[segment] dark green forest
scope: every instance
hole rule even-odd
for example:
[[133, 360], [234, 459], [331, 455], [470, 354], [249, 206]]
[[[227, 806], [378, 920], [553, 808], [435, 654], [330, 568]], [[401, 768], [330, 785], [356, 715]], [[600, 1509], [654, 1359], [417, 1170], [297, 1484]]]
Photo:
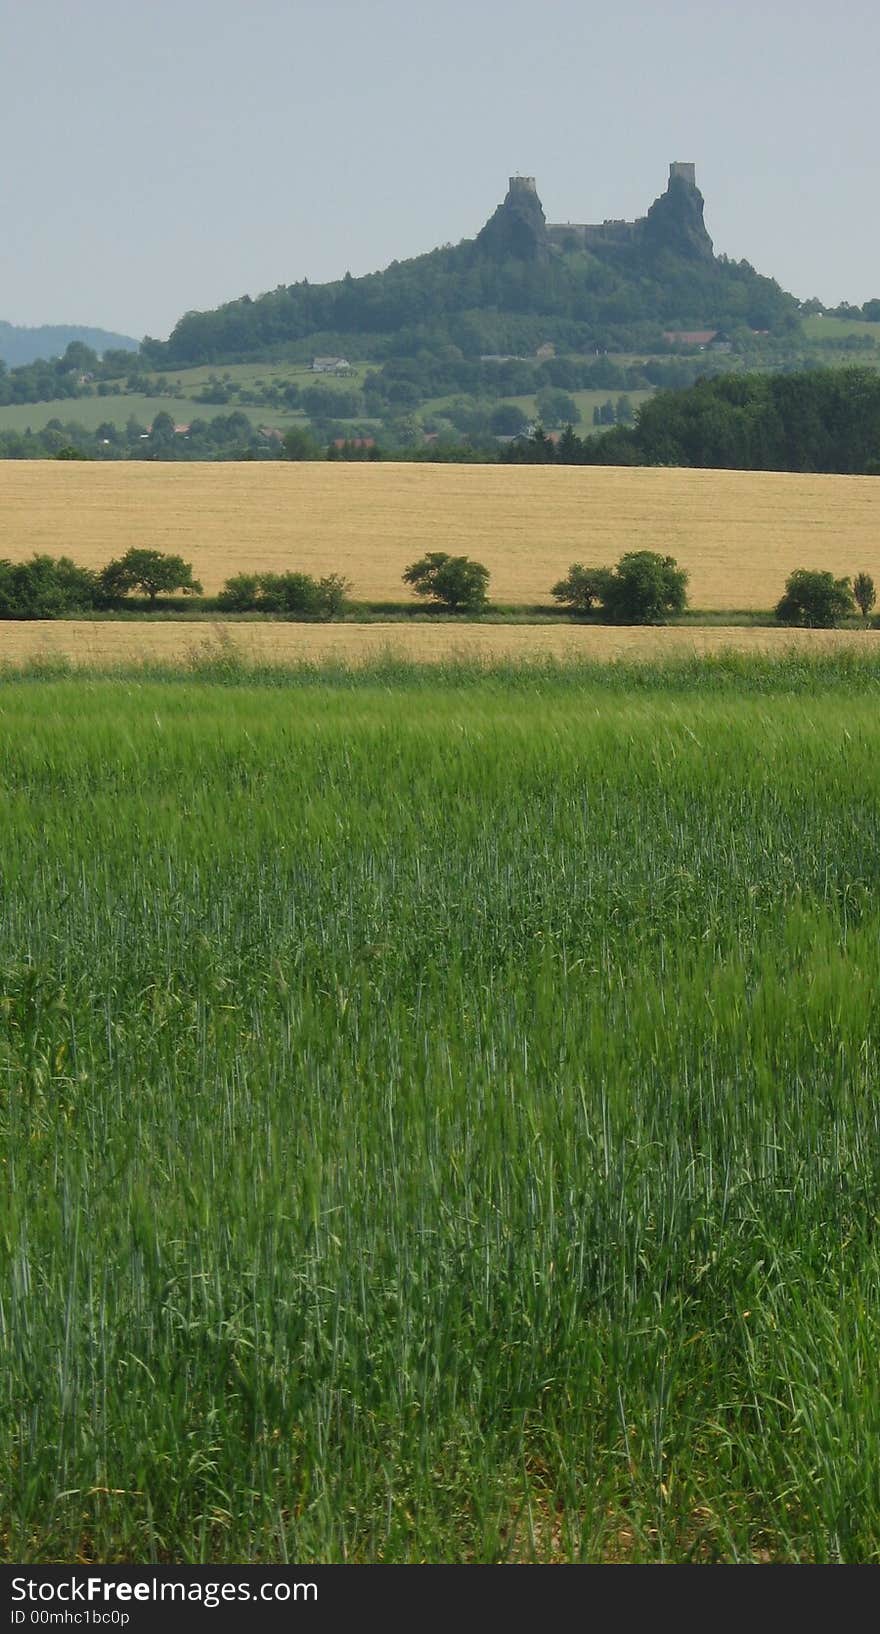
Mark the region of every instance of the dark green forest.
[[542, 431], [507, 448], [502, 457], [513, 462], [639, 465], [880, 475], [880, 377], [873, 369], [855, 368], [807, 370], [796, 374], [733, 374], [702, 380], [684, 390], [661, 392], [643, 405], [632, 428], [615, 427], [600, 438], [579, 438], [569, 426], [556, 444]]

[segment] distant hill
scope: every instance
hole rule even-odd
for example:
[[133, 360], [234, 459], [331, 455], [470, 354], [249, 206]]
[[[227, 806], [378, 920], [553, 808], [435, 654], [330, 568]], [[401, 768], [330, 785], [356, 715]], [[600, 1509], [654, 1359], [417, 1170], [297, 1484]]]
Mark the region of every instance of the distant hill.
[[81, 342], [99, 354], [111, 349], [137, 351], [140, 343], [132, 337], [85, 326], [69, 325], [46, 325], [34, 327], [16, 326], [0, 319], [0, 359], [10, 367], [18, 367], [38, 360], [61, 356], [71, 342]]
[[166, 342], [145, 341], [144, 360], [156, 367], [227, 363], [269, 357], [341, 353], [350, 358], [408, 357], [420, 353], [465, 357], [531, 353], [545, 341], [567, 351], [596, 352], [664, 347], [670, 332], [714, 332], [725, 346], [756, 332], [782, 338], [799, 327], [799, 302], [747, 263], [716, 256], [703, 219], [704, 205], [692, 164], [674, 163], [666, 190], [639, 221], [548, 224], [532, 177], [512, 177], [506, 197], [475, 238], [388, 266], [384, 271], [321, 285], [285, 284], [256, 299], [246, 295], [211, 312], [187, 312]]

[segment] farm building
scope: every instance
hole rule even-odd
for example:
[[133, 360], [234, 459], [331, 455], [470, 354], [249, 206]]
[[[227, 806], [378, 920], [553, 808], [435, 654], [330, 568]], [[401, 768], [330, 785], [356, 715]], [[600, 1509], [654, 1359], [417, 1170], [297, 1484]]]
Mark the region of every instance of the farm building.
[[716, 340], [717, 330], [702, 330], [682, 331], [664, 331], [663, 338], [667, 343], [704, 348]]
[[336, 374], [350, 371], [352, 365], [343, 357], [322, 356], [313, 358], [311, 365], [311, 371], [315, 373], [327, 373]]

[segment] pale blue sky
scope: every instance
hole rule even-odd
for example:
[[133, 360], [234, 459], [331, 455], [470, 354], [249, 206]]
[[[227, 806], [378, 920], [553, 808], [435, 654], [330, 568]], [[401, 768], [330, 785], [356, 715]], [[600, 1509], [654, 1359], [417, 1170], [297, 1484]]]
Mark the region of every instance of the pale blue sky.
[[0, 0], [1, 318], [18, 323], [77, 322], [163, 337], [183, 311], [298, 280], [358, 274], [476, 232], [500, 199], [514, 170], [535, 174], [549, 220], [640, 215], [664, 187], [669, 159], [695, 160], [716, 250], [747, 259], [798, 295], [859, 302], [880, 293], [876, 112], [880, 9], [864, 0], [717, 3], [569, 0], [437, 0], [138, 0]]

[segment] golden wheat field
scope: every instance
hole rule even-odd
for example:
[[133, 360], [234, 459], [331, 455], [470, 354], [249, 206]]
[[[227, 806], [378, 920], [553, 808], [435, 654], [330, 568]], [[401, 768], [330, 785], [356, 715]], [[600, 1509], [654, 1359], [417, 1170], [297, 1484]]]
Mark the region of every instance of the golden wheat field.
[[108, 666], [167, 661], [181, 664], [233, 654], [249, 662], [284, 664], [336, 661], [354, 665], [386, 656], [424, 662], [532, 660], [648, 660], [735, 651], [781, 655], [794, 649], [816, 653], [845, 648], [866, 656], [880, 650], [880, 632], [786, 630], [763, 627], [625, 628], [567, 625], [343, 624], [329, 625], [247, 622], [228, 625], [212, 622], [71, 620], [0, 624], [0, 666], [63, 658], [78, 666]]
[[191, 562], [207, 593], [217, 592], [226, 578], [240, 571], [299, 569], [319, 575], [338, 571], [352, 582], [355, 598], [406, 600], [401, 571], [427, 549], [443, 549], [476, 557], [491, 569], [491, 598], [515, 604], [548, 601], [551, 587], [573, 561], [610, 565], [627, 549], [652, 548], [671, 554], [690, 571], [690, 604], [702, 609], [769, 608], [778, 598], [793, 567], [828, 568], [840, 575], [865, 570], [880, 580], [880, 481], [867, 477], [657, 469], [316, 463], [120, 464], [9, 461], [0, 463], [1, 556], [21, 560], [36, 551], [69, 555], [83, 564], [97, 567], [134, 544], [178, 552]]

